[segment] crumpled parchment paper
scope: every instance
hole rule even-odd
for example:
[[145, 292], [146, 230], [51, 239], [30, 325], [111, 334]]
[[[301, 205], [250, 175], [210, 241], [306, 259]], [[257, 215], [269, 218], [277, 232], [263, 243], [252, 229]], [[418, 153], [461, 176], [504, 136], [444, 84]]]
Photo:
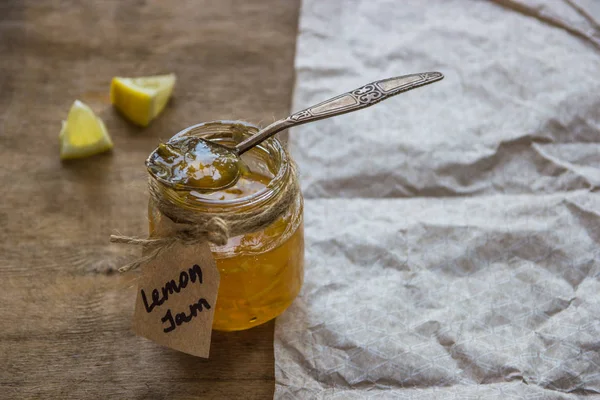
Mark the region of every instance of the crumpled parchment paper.
[[298, 110], [365, 83], [390, 76], [436, 70], [445, 73], [444, 81], [401, 95], [366, 110], [296, 128], [289, 134], [290, 146], [300, 168], [306, 203], [306, 283], [298, 300], [276, 321], [276, 399], [389, 399], [573, 399], [600, 393], [600, 199], [596, 192], [600, 183], [600, 51], [589, 38], [600, 38], [600, 32], [590, 15], [600, 19], [600, 7], [591, 0], [583, 1], [354, 0], [349, 2], [305, 0], [302, 6], [296, 63], [297, 75], [294, 110]]

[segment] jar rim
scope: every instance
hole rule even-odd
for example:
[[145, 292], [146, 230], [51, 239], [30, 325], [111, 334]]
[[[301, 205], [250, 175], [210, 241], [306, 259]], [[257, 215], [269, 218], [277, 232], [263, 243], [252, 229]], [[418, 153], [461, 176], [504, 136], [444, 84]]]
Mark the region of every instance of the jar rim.
[[[289, 171], [289, 157], [287, 152], [281, 142], [275, 136], [265, 140], [264, 144], [272, 145], [268, 147], [261, 145], [256, 146], [262, 148], [270, 157], [274, 156], [270, 152], [271, 147], [276, 151], [279, 158], [279, 163], [277, 171], [266, 186], [258, 191], [242, 197], [223, 200], [193, 195], [198, 206], [222, 206], [231, 207], [248, 205], [250, 203], [267, 201], [276, 194], [276, 189], [282, 184], [286, 182]], [[235, 120], [214, 120], [196, 124], [188, 127], [178, 132], [167, 141], [168, 142], [186, 135], [193, 135], [194, 131], [206, 128], [206, 132], [202, 132], [202, 136], [220, 133], [218, 130], [211, 131], [209, 126], [221, 126], [233, 128], [237, 126], [241, 126], [245, 128], [246, 132], [240, 132], [244, 136], [249, 136], [257, 132], [251, 132], [254, 130], [259, 131], [259, 127], [245, 121]], [[175, 190], [153, 174], [149, 167], [149, 162], [152, 156], [157, 149], [151, 152], [145, 163], [150, 176], [167, 189]], [[196, 192], [190, 189], [189, 193]], [[233, 129], [230, 133], [233, 135]], [[196, 193], [201, 195], [200, 191]]]

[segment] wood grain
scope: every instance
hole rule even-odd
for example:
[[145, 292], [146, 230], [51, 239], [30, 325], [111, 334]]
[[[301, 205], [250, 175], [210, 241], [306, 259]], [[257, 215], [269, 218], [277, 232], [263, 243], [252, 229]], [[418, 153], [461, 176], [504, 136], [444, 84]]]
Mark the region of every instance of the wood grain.
[[[293, 83], [293, 61], [299, 0], [191, 0], [172, 2], [156, 0], [76, 2], [70, 1], [6, 0], [0, 3], [0, 152], [1, 165], [0, 250], [0, 398], [16, 398], [231, 399], [236, 398], [257, 399], [272, 398], [274, 385], [273, 323], [238, 333], [214, 333], [210, 360], [204, 360], [166, 349], [133, 335], [130, 327], [135, 295], [135, 274], [120, 275], [114, 271], [137, 250], [107, 243], [110, 233], [139, 234], [147, 231], [144, 159], [157, 144], [190, 124], [217, 119], [241, 119], [263, 125], [288, 114]], [[173, 99], [163, 114], [145, 130], [130, 125], [111, 108], [107, 94], [111, 77], [175, 72], [179, 78]], [[116, 146], [112, 153], [67, 163], [59, 162], [57, 134], [73, 100], [85, 101], [103, 118]]]

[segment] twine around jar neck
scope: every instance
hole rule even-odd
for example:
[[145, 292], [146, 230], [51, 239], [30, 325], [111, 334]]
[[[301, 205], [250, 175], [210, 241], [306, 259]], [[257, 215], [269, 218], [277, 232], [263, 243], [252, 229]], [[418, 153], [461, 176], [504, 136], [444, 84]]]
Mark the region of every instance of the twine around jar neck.
[[244, 210], [223, 208], [217, 211], [203, 212], [176, 204], [167, 197], [161, 183], [150, 177], [149, 184], [149, 194], [157, 209], [166, 217], [170, 218], [176, 225], [176, 232], [170, 236], [141, 238], [129, 236], [111, 235], [110, 242], [134, 245], [140, 245], [144, 247], [144, 255], [120, 268], [119, 272], [125, 272], [137, 268], [143, 264], [154, 259], [162, 252], [169, 249], [178, 242], [187, 245], [195, 245], [207, 241], [219, 246], [225, 245], [230, 237], [263, 230], [284, 215], [295, 203], [300, 195], [300, 191], [295, 164], [287, 157], [287, 164], [282, 168], [288, 168], [287, 173], [282, 184], [277, 186], [276, 191], [266, 204]]

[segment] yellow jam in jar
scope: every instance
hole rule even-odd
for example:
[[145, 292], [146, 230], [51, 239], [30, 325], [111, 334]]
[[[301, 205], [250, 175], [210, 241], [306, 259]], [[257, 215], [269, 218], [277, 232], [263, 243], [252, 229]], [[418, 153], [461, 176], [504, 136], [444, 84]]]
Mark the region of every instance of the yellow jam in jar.
[[[303, 204], [300, 191], [290, 205], [275, 221], [260, 230], [230, 237], [224, 246], [210, 245], [220, 275], [220, 283], [212, 329], [227, 331], [247, 329], [271, 320], [282, 313], [292, 302], [299, 292], [303, 282], [304, 258]], [[289, 157], [277, 139], [270, 139], [241, 156], [243, 164], [239, 178], [235, 184], [226, 188], [214, 190], [206, 190], [207, 178], [197, 173], [199, 168], [195, 167], [186, 177], [193, 175], [191, 180], [183, 179], [182, 172], [189, 171], [189, 165], [202, 160], [204, 170], [217, 177], [230, 171], [219, 172], [219, 165], [207, 164], [205, 157], [193, 153], [197, 146], [196, 138], [203, 138], [227, 145], [232, 145], [256, 131], [256, 127], [240, 122], [214, 122], [194, 126], [173, 137], [167, 144], [170, 154], [165, 153], [153, 166], [161, 164], [159, 174], [149, 165], [152, 177], [159, 180], [166, 197], [177, 206], [208, 214], [229, 211], [240, 212], [272, 206], [273, 199], [290, 184], [297, 184]], [[150, 236], [161, 230], [161, 225], [169, 223], [168, 217], [162, 214], [151, 200], [149, 204], [149, 224]]]

